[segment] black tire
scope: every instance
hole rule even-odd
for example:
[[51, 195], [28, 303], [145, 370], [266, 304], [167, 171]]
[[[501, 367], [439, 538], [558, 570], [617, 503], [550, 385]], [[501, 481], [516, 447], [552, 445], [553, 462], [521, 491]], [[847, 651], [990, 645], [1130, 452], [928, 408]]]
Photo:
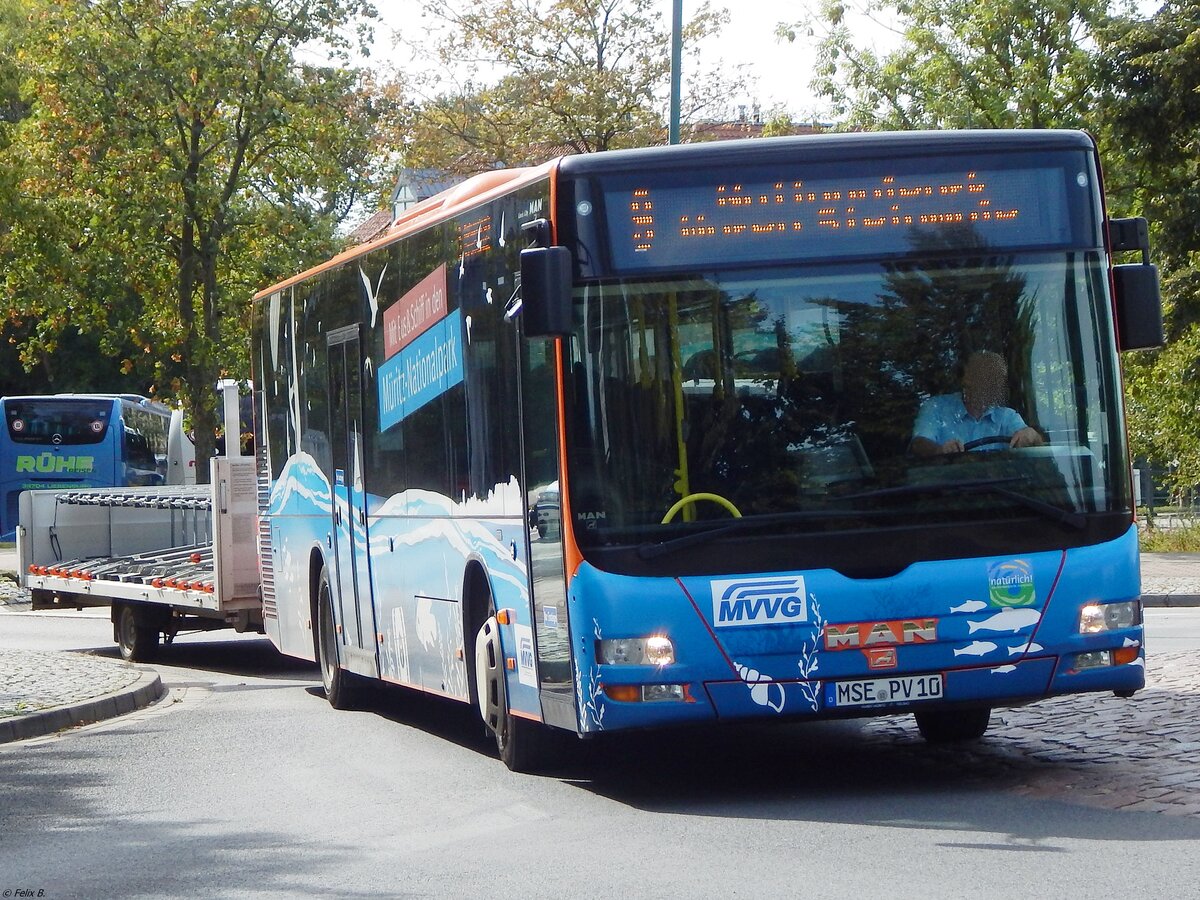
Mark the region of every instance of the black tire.
[[496, 622], [494, 605], [489, 596], [486, 618], [476, 635], [475, 661], [476, 697], [481, 717], [495, 738], [500, 758], [511, 771], [523, 773], [538, 772], [553, 764], [557, 757], [556, 736], [546, 725], [513, 715], [508, 711], [505, 677], [505, 663], [500, 643], [499, 627]]
[[946, 743], [976, 740], [982, 737], [986, 731], [990, 721], [991, 709], [987, 707], [968, 708], [917, 712], [915, 717], [918, 728], [923, 738], [930, 743]]
[[158, 655], [160, 631], [152, 616], [147, 611], [133, 604], [120, 604], [116, 610], [114, 628], [116, 641], [122, 658], [131, 662], [149, 662]]
[[338, 649], [338, 636], [333, 618], [333, 599], [327, 568], [322, 568], [318, 584], [317, 608], [317, 655], [326, 697], [332, 707], [339, 710], [354, 709], [360, 698], [359, 683], [353, 674], [340, 667]]

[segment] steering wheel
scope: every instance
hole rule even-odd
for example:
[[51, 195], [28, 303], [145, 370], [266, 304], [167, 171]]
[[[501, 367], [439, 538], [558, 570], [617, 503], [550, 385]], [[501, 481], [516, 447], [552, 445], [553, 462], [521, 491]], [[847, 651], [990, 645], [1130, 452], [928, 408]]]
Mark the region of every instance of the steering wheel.
[[963, 451], [966, 452], [983, 446], [1000, 443], [1005, 444], [1009, 444], [1012, 439], [1012, 435], [990, 435], [967, 442], [963, 446]]
[[668, 524], [684, 506], [704, 500], [716, 503], [726, 509], [735, 518], [742, 518], [741, 513], [731, 501], [717, 494], [706, 492], [699, 492], [686, 495], [674, 503], [663, 517], [661, 524]]

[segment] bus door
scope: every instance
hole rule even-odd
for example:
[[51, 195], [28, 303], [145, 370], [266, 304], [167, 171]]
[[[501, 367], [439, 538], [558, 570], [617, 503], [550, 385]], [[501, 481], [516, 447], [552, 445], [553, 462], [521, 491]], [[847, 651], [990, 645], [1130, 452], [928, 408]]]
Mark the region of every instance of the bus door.
[[337, 610], [346, 667], [361, 674], [377, 676], [375, 630], [369, 566], [366, 498], [363, 473], [362, 363], [358, 324], [331, 332], [328, 336], [329, 371], [330, 439], [334, 476], [332, 485], [334, 548], [333, 580], [339, 600]]

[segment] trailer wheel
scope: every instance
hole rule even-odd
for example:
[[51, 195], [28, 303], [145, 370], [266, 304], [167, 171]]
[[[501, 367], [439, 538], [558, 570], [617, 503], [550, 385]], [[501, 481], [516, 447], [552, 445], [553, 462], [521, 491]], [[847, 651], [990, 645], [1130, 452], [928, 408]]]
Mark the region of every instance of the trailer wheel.
[[115, 614], [115, 636], [122, 659], [133, 662], [150, 662], [158, 653], [160, 631], [146, 611], [132, 604], [120, 604]]
[[989, 726], [991, 711], [989, 707], [957, 709], [918, 712], [914, 714], [919, 731], [925, 740], [930, 743], [945, 743], [974, 740], [983, 736]]
[[487, 618], [477, 633], [475, 648], [475, 667], [476, 691], [480, 712], [485, 724], [494, 735], [501, 760], [514, 772], [536, 772], [552, 764], [557, 755], [556, 736], [547, 726], [510, 714], [507, 704], [505, 668], [494, 604], [489, 596]]
[[356, 676], [339, 666], [338, 637], [333, 617], [333, 599], [327, 568], [322, 567], [318, 590], [318, 657], [325, 694], [331, 706], [336, 709], [342, 710], [355, 708], [359, 691]]

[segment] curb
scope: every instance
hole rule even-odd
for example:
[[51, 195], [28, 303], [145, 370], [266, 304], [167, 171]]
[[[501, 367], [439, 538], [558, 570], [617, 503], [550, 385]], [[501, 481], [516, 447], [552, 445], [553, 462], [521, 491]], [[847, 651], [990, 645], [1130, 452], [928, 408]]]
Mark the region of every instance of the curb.
[[85, 701], [0, 720], [0, 744], [48, 735], [66, 729], [109, 719], [144, 708], [165, 696], [166, 691], [157, 672], [145, 670], [136, 682], [124, 689]]
[[1144, 594], [1141, 599], [1144, 607], [1151, 608], [1173, 608], [1200, 607], [1200, 595], [1190, 594]]

